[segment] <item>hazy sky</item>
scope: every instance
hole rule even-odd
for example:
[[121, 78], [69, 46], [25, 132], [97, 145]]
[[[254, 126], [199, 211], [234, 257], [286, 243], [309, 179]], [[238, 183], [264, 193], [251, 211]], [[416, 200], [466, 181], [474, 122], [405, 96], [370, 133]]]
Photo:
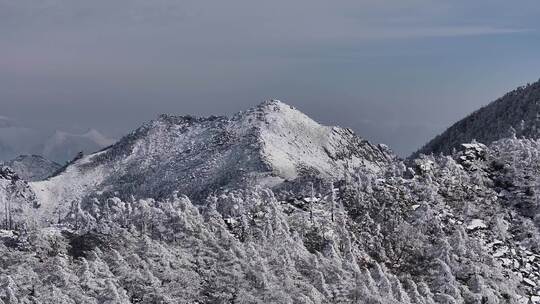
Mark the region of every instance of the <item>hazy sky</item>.
[[116, 137], [161, 113], [196, 114], [229, 114], [249, 107], [269, 98], [276, 98], [293, 105], [322, 123], [354, 128], [362, 136], [377, 142], [384, 142], [403, 155], [412, 151], [453, 122], [515, 87], [540, 78], [540, 5], [539, 1], [467, 0], [438, 1], [430, 0], [353, 0], [349, 1], [309, 0], [237, 1], [169, 0], [0, 0], [0, 115], [10, 116], [27, 125], [43, 129], [81, 130], [92, 127]]

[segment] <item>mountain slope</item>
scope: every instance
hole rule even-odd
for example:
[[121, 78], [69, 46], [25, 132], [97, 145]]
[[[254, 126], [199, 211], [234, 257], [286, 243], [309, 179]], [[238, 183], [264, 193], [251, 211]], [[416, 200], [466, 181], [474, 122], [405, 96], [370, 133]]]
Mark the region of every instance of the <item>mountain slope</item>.
[[48, 160], [41, 156], [37, 155], [21, 155], [16, 158], [12, 160], [2, 163], [0, 161], [0, 165], [8, 166], [21, 178], [27, 181], [36, 181], [44, 179], [50, 176], [62, 167], [58, 163]]
[[236, 188], [254, 184], [271, 187], [288, 180], [315, 175], [333, 179], [342, 178], [348, 169], [361, 166], [375, 171], [386, 165], [395, 156], [384, 146], [376, 146], [359, 138], [347, 129], [322, 126], [295, 109], [279, 101], [269, 101], [247, 111], [238, 113], [231, 118], [223, 117], [196, 118], [189, 116], [175, 116], [163, 115], [157, 120], [147, 123], [112, 146], [102, 151], [85, 157], [68, 166], [64, 172], [45, 181], [31, 184], [41, 201], [52, 208], [58, 203], [64, 207], [74, 200], [79, 200], [91, 193], [119, 193], [127, 196], [160, 198], [167, 196], [176, 191], [196, 199], [221, 188]]
[[536, 138], [540, 138], [540, 81], [529, 85], [518, 88], [473, 113], [456, 123], [441, 134], [429, 142], [417, 152], [414, 155], [421, 153], [427, 154], [432, 153], [440, 153], [449, 154], [453, 148], [457, 148], [460, 144], [470, 142], [474, 139], [481, 143], [488, 144], [499, 139], [511, 136], [513, 132], [517, 137]]

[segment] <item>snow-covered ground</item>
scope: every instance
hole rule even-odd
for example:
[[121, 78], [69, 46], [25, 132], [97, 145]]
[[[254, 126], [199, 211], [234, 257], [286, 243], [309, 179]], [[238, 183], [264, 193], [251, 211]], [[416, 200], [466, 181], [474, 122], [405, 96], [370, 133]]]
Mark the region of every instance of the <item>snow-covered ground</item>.
[[96, 166], [89, 169], [83, 169], [84, 165], [90, 163], [93, 158], [104, 152], [100, 152], [82, 158], [66, 168], [62, 173], [43, 181], [39, 181], [28, 183], [35, 194], [40, 206], [39, 211], [40, 221], [51, 223], [55, 221], [59, 213], [65, 215], [72, 202], [81, 200], [92, 191], [96, 191], [103, 181], [106, 175], [110, 173], [110, 168], [103, 166]]

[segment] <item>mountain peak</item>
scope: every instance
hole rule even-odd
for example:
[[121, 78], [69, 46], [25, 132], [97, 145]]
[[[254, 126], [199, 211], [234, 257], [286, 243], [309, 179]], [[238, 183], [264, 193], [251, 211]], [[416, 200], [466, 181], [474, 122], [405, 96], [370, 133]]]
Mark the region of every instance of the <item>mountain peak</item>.
[[269, 99], [264, 101], [257, 106], [257, 108], [259, 108], [262, 110], [274, 111], [278, 111], [283, 108], [288, 108], [293, 109], [295, 108], [277, 99]]
[[243, 122], [246, 126], [249, 125], [256, 128], [261, 129], [271, 128], [275, 131], [281, 131], [278, 129], [291, 129], [290, 131], [303, 125], [306, 128], [318, 128], [322, 126], [296, 108], [276, 99], [269, 99], [271, 100], [266, 100], [256, 106], [245, 111], [239, 112], [232, 116], [231, 121]]
[[268, 99], [260, 103], [255, 106], [244, 111], [240, 111], [232, 116], [233, 119], [239, 116], [243, 116], [251, 114], [261, 114], [282, 113], [287, 110], [295, 110], [297, 111], [294, 107], [290, 106], [283, 102], [279, 100], [275, 99]]
[[195, 198], [203, 198], [210, 193], [219, 189], [245, 187], [253, 182], [270, 188], [301, 177], [314, 176], [335, 180], [345, 177], [349, 169], [361, 167], [376, 171], [387, 165], [394, 156], [388, 149], [358, 137], [349, 129], [321, 125], [296, 109], [277, 100], [269, 100], [247, 111], [237, 113], [231, 117], [215, 116], [200, 118], [189, 116], [161, 115], [158, 119], [144, 125], [105, 150], [86, 156], [70, 165], [59, 175], [33, 185], [41, 199], [68, 202], [98, 192], [109, 191], [117, 193], [129, 193], [135, 196], [159, 198], [177, 191]]

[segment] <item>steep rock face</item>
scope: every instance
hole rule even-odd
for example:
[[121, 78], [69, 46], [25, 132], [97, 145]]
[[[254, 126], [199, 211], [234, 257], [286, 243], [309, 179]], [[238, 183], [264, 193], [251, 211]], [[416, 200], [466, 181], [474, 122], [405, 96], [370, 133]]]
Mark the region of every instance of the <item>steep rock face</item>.
[[347, 129], [322, 126], [295, 109], [279, 101], [268, 101], [250, 110], [238, 113], [230, 118], [220, 117], [197, 118], [189, 116], [178, 116], [162, 115], [157, 120], [147, 123], [112, 146], [100, 152], [84, 157], [66, 168], [62, 173], [45, 181], [32, 184], [41, 202], [51, 208], [58, 203], [65, 206], [74, 200], [78, 200], [91, 193], [116, 193], [123, 195], [160, 198], [177, 191], [195, 198], [205, 197], [210, 192], [224, 188], [234, 188], [254, 184], [270, 187], [306, 175], [318, 175], [333, 179], [341, 178], [349, 168], [362, 167], [375, 171], [389, 163], [395, 156], [384, 146], [377, 146], [359, 138]]
[[3, 165], [9, 167], [21, 178], [27, 181], [35, 181], [42, 180], [50, 176], [62, 167], [57, 163], [49, 160], [41, 156], [37, 155], [21, 155], [16, 158], [12, 160], [3, 163]]
[[458, 148], [460, 144], [470, 142], [473, 140], [486, 144], [515, 134], [518, 138], [522, 136], [535, 139], [540, 137], [540, 81], [532, 84], [518, 88], [484, 107], [476, 111], [467, 117], [459, 121], [449, 128], [444, 132], [429, 142], [413, 155], [435, 153], [439, 153], [450, 154], [453, 148]]

